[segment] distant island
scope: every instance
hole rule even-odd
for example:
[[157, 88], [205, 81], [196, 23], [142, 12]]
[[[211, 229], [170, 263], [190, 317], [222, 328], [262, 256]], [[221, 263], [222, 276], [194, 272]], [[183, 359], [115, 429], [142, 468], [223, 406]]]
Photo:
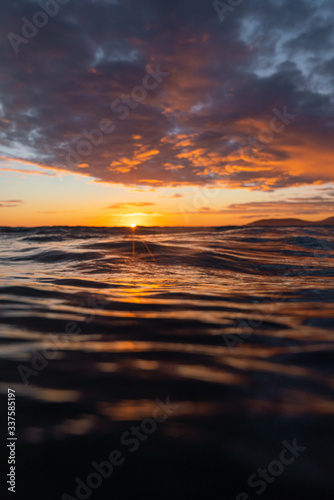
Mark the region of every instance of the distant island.
[[247, 224], [247, 226], [313, 226], [334, 225], [334, 217], [332, 217], [319, 221], [307, 221], [300, 219], [296, 218], [274, 219], [264, 219], [260, 220]]

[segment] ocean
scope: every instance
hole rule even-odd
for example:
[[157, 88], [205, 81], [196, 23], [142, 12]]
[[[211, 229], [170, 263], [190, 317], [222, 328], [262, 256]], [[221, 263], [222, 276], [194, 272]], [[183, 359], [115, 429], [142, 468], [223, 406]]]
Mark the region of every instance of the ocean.
[[257, 498], [275, 500], [333, 498], [334, 393], [334, 240], [333, 227], [229, 227], [213, 228], [114, 228], [76, 227], [0, 228], [1, 420], [1, 470], [9, 472], [7, 412], [8, 388], [15, 394], [15, 465], [16, 499], [114, 499], [247, 500]]

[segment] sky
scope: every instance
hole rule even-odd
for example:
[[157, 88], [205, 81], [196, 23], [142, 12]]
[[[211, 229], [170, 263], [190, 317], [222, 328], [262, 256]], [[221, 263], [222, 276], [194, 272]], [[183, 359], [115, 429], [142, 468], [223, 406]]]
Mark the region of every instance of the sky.
[[78, 225], [92, 226], [166, 225], [191, 226], [245, 224], [261, 218], [292, 217], [317, 220], [334, 215], [334, 0], [232, 0], [68, 0], [12, 0], [0, 4], [1, 49], [0, 54], [0, 224], [11, 226]]

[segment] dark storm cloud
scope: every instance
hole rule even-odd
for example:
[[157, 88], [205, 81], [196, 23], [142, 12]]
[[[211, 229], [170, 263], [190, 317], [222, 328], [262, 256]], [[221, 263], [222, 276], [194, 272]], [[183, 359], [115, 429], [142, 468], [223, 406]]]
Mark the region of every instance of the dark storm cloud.
[[[139, 2], [132, 0], [72, 0], [59, 6], [59, 11], [25, 43], [19, 44], [17, 55], [7, 36], [9, 32], [22, 36], [23, 17], [32, 20], [41, 7], [38, 1], [14, 0], [0, 5], [1, 32], [0, 89], [2, 155], [34, 161], [39, 164], [93, 176], [99, 181], [129, 184], [177, 185], [222, 183], [227, 186], [271, 190], [282, 187], [334, 180], [332, 138], [334, 129], [333, 112], [333, 32], [334, 8], [331, 0], [321, 0], [316, 4], [307, 0], [276, 0], [244, 2], [221, 23], [212, 3], [205, 0], [146, 0]], [[274, 108], [281, 110], [285, 107], [297, 116], [294, 121], [262, 148], [256, 147], [253, 159], [241, 157], [239, 146], [269, 126]], [[121, 113], [119, 104], [111, 111], [111, 104], [132, 93], [145, 98], [140, 102], [131, 101]], [[85, 150], [82, 143], [93, 130], [92, 145]], [[147, 77], [160, 71], [169, 76]], [[149, 89], [142, 86], [146, 76]]]

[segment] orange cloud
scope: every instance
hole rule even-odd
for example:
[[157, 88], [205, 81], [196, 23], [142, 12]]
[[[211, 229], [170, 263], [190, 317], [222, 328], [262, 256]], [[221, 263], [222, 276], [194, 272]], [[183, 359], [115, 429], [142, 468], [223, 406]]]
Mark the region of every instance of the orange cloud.
[[108, 206], [107, 209], [128, 209], [132, 207], [139, 207], [152, 206], [156, 205], [155, 203], [147, 202], [132, 202], [126, 203], [128, 202], [122, 202], [124, 203], [119, 203]]

